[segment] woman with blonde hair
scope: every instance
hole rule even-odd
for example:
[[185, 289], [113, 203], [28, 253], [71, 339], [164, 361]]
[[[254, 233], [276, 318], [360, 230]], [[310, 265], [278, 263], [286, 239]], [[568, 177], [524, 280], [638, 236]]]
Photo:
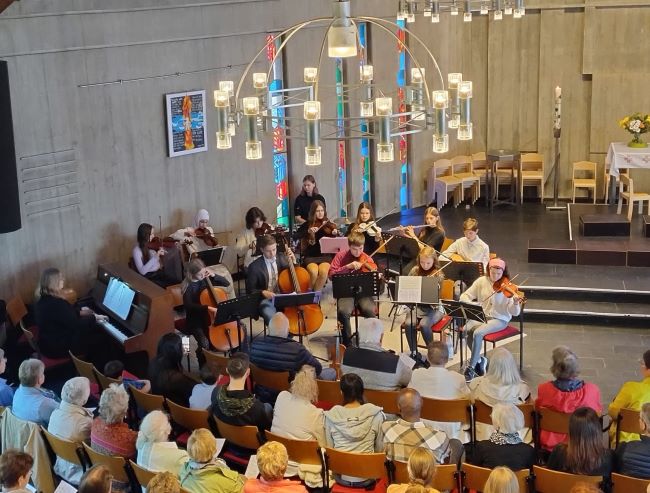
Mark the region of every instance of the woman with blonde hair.
[[146, 487], [146, 493], [180, 493], [181, 490], [180, 483], [177, 476], [167, 471], [156, 474], [153, 478], [151, 478]]
[[307, 489], [302, 485], [300, 481], [294, 481], [284, 478], [288, 463], [288, 456], [287, 451], [284, 445], [275, 441], [269, 441], [257, 449], [257, 462], [260, 473], [260, 479], [248, 479], [244, 485], [243, 493], [273, 493], [277, 492], [298, 493], [307, 493]]
[[417, 486], [424, 488], [427, 493], [438, 493], [438, 491], [432, 487], [436, 469], [436, 462], [434, 454], [429, 448], [419, 447], [413, 450], [409, 457], [407, 467], [409, 478], [409, 484], [396, 484], [390, 485], [387, 489], [387, 493], [406, 493], [410, 487]]
[[491, 472], [483, 489], [483, 493], [519, 493], [519, 484], [516, 476], [513, 471], [506, 467], [497, 467]]

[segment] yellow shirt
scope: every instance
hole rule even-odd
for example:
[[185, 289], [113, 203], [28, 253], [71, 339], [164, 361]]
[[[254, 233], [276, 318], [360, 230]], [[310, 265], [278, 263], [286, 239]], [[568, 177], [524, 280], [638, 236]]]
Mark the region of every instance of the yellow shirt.
[[[650, 377], [647, 377], [640, 382], [632, 381], [624, 383], [620, 390], [609, 407], [608, 414], [615, 419], [622, 408], [627, 408], [636, 410], [640, 410], [643, 404], [650, 401]], [[621, 432], [620, 437], [620, 442], [636, 441], [640, 439], [638, 434]], [[615, 421], [610, 429], [610, 435], [614, 440], [616, 431]]]

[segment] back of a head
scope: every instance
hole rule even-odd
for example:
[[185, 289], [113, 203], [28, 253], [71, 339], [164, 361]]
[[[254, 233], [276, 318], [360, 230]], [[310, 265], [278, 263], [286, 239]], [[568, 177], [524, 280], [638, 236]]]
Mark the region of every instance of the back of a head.
[[92, 467], [82, 476], [78, 490], [78, 493], [110, 493], [112, 477], [107, 467], [102, 465], [97, 465]]
[[515, 385], [521, 383], [521, 379], [517, 365], [517, 364], [512, 354], [507, 349], [500, 347], [493, 351], [490, 358], [490, 363], [487, 371], [486, 378], [495, 384], [504, 386], [511, 385]]
[[270, 336], [280, 337], [284, 338], [288, 337], [289, 331], [289, 321], [287, 317], [282, 312], [278, 312], [272, 316], [269, 322], [268, 327], [268, 332]]
[[104, 371], [103, 372], [105, 376], [114, 379], [120, 379], [124, 370], [124, 364], [119, 360], [111, 360], [106, 363], [104, 367]]
[[171, 426], [169, 419], [165, 413], [159, 410], [155, 410], [148, 413], [141, 422], [138, 433], [136, 444], [137, 449], [140, 450], [144, 445], [159, 442], [167, 441], [171, 432]]
[[307, 365], [303, 365], [299, 371], [296, 374], [290, 385], [290, 390], [291, 394], [312, 403], [316, 403], [318, 399], [318, 386], [316, 380], [316, 376], [314, 367]]
[[496, 467], [490, 474], [482, 492], [485, 493], [519, 493], [519, 484], [516, 476], [513, 471], [506, 467]]
[[364, 403], [364, 385], [362, 379], [357, 374], [351, 373], [347, 373], [341, 377], [340, 383], [340, 387], [343, 398], [343, 404], [346, 404], [354, 402]]
[[64, 383], [61, 393], [61, 398], [64, 402], [75, 405], [82, 406], [87, 403], [90, 393], [90, 383], [87, 377], [73, 377]]
[[444, 366], [448, 363], [449, 359], [449, 352], [446, 344], [441, 341], [433, 341], [428, 345], [428, 349], [427, 356], [429, 363], [434, 366]]
[[201, 367], [200, 372], [200, 377], [202, 382], [207, 385], [214, 385], [217, 380], [217, 376], [213, 369], [210, 365], [206, 363]]
[[552, 352], [552, 365], [550, 370], [556, 379], [569, 379], [577, 377], [579, 373], [579, 362], [576, 354], [567, 346], [560, 345], [554, 348]]
[[650, 434], [650, 402], [645, 402], [641, 407], [640, 414], [640, 418], [643, 423], [645, 427], [644, 434]]
[[180, 483], [177, 477], [170, 472], [166, 471], [158, 473], [151, 479], [147, 485], [146, 490], [147, 493], [180, 493]]
[[200, 428], [193, 431], [188, 440], [187, 445], [187, 451], [190, 458], [194, 461], [200, 463], [207, 463], [211, 461], [216, 451], [216, 440], [213, 434], [208, 429]]
[[248, 355], [244, 353], [239, 352], [232, 355], [227, 364], [226, 371], [230, 377], [236, 379], [240, 379], [244, 377], [250, 365], [250, 361]]
[[40, 376], [44, 373], [44, 364], [40, 360], [32, 358], [23, 361], [19, 366], [18, 375], [20, 384], [25, 387], [33, 387], [38, 385]]
[[283, 479], [285, 473], [288, 465], [288, 454], [285, 446], [281, 443], [274, 441], [268, 441], [257, 449], [257, 460], [261, 476], [266, 481], [275, 481]]
[[650, 350], [646, 350], [643, 355], [643, 359], [644, 365], [646, 369], [650, 370]]
[[367, 318], [360, 321], [358, 331], [360, 344], [366, 343], [373, 344], [380, 344], [383, 335], [384, 329], [382, 321], [377, 318]]
[[182, 344], [182, 338], [177, 334], [172, 332], [163, 335], [160, 340], [157, 347], [157, 356], [156, 360], [163, 369], [179, 369], [183, 355]]
[[573, 412], [569, 420], [569, 435], [568, 442], [566, 446], [566, 466], [568, 471], [575, 474], [591, 474], [600, 467], [605, 453], [605, 449], [602, 439], [602, 427], [599, 416], [593, 409], [586, 407], [580, 407]]
[[99, 414], [104, 421], [108, 424], [113, 424], [122, 422], [128, 409], [129, 401], [129, 396], [124, 387], [117, 384], [113, 383], [103, 391], [100, 397], [99, 408]]
[[524, 428], [524, 416], [521, 410], [513, 404], [509, 403], [498, 403], [493, 406], [491, 414], [493, 425], [499, 432], [506, 434], [513, 434], [518, 432]]
[[403, 418], [407, 420], [416, 419], [420, 417], [422, 405], [422, 399], [420, 393], [416, 390], [412, 388], [405, 388], [400, 391], [397, 398], [398, 407]]
[[0, 483], [4, 489], [12, 488], [18, 485], [19, 479], [26, 476], [32, 468], [34, 462], [32, 457], [28, 454], [18, 450], [12, 449], [7, 449], [0, 457]]
[[[602, 491], [597, 484], [581, 481], [575, 483], [570, 490], [569, 493], [602, 493]], [[650, 490], [650, 485], [648, 487]]]
[[418, 484], [426, 487], [431, 486], [435, 475], [436, 467], [436, 461], [432, 451], [429, 448], [419, 447], [413, 450], [410, 455], [408, 460], [407, 467], [410, 484]]

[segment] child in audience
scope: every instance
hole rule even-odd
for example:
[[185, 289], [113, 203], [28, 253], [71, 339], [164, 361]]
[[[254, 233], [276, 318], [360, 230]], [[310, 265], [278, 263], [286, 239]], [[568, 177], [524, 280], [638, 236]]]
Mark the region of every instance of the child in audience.
[[30, 492], [26, 488], [30, 478], [34, 461], [32, 457], [28, 454], [14, 449], [8, 449], [0, 457], [0, 480], [3, 492], [24, 493]]
[[109, 378], [121, 381], [125, 388], [131, 386], [144, 392], [149, 393], [151, 389], [151, 384], [149, 380], [139, 379], [134, 375], [124, 369], [124, 364], [118, 360], [114, 360], [107, 362], [104, 368], [104, 375]]
[[189, 399], [190, 408], [195, 409], [207, 409], [211, 404], [211, 397], [217, 383], [217, 378], [211, 367], [207, 364], [204, 364], [200, 371], [200, 377], [202, 382], [194, 386], [192, 393]]
[[463, 237], [454, 241], [442, 254], [451, 259], [451, 255], [456, 254], [464, 261], [475, 262], [482, 262], [485, 269], [489, 260], [489, 248], [487, 244], [479, 238], [478, 234], [479, 230], [477, 220], [473, 218], [468, 218], [463, 223]]

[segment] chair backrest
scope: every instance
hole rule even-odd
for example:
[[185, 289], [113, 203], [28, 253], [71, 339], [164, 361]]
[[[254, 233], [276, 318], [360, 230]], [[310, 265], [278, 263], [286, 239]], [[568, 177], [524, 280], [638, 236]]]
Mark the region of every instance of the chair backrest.
[[627, 408], [621, 408], [616, 419], [616, 446], [618, 446], [620, 433], [623, 432], [640, 434], [642, 432], [639, 421], [640, 419], [640, 415], [639, 411]]
[[569, 413], [563, 413], [542, 407], [536, 409], [538, 424], [538, 431], [544, 431], [564, 434], [568, 434], [569, 428], [569, 421], [571, 414]]
[[521, 166], [522, 170], [537, 170], [541, 171], [544, 167], [544, 155], [537, 153], [525, 153], [521, 155]]
[[455, 240], [451, 238], [447, 237], [444, 238], [443, 244], [441, 248], [441, 251], [445, 251]]
[[317, 380], [318, 392], [319, 392], [318, 397], [320, 401], [328, 402], [336, 405], [342, 403], [342, 397], [340, 387], [340, 382], [338, 381]]
[[40, 357], [40, 349], [34, 335], [31, 331], [24, 327], [22, 320], [19, 325], [24, 336], [28, 343], [34, 352], [35, 351]]
[[579, 482], [584, 482], [598, 484], [604, 479], [600, 476], [592, 476], [576, 475], [552, 470], [538, 466], [533, 466], [534, 482], [534, 491], [537, 493], [568, 493], [575, 484]]
[[[463, 487], [467, 490], [483, 491], [485, 484], [488, 479], [492, 469], [476, 466], [466, 463], [461, 463], [461, 479]], [[517, 478], [519, 485], [519, 491], [523, 493], [527, 491], [527, 479], [530, 473], [528, 469], [523, 469], [525, 470], [513, 471]]]
[[573, 163], [573, 178], [576, 178], [576, 171], [581, 172], [589, 172], [590, 174], [589, 178], [596, 179], [596, 169], [597, 165], [595, 162], [587, 161], [579, 161]]
[[368, 389], [364, 389], [364, 397], [367, 402], [372, 403], [383, 408], [384, 412], [390, 414], [399, 414], [399, 409], [397, 405], [397, 400], [399, 393], [398, 391], [384, 391]]
[[629, 176], [621, 174], [619, 177], [619, 194], [626, 193], [630, 196], [634, 194], [633, 185], [633, 180]]
[[7, 314], [12, 325], [14, 326], [23, 325], [22, 322], [24, 318], [27, 314], [27, 309], [21, 297], [18, 295], [12, 298], [7, 302], [6, 307]]
[[72, 360], [76, 370], [79, 376], [86, 377], [92, 383], [98, 383], [96, 377], [94, 365], [92, 363], [84, 361], [77, 357], [69, 350], [69, 354]]
[[387, 461], [385, 453], [362, 453], [346, 452], [327, 447], [325, 447], [325, 454], [326, 466], [332, 473], [365, 478], [372, 478], [376, 479], [388, 477], [387, 465]]
[[91, 464], [96, 465], [100, 464], [106, 466], [115, 480], [126, 483], [130, 481], [125, 468], [127, 462], [123, 457], [106, 455], [93, 450], [87, 443], [82, 443], [85, 452], [88, 457]]
[[106, 389], [113, 383], [118, 384], [118, 385], [122, 383], [120, 379], [114, 379], [106, 376], [100, 372], [95, 367], [95, 376], [98, 383], [102, 391]]
[[255, 384], [279, 391], [289, 390], [289, 372], [285, 371], [273, 371], [262, 369], [251, 363], [250, 366], [250, 371], [251, 377]]
[[225, 423], [217, 418], [215, 420], [220, 436], [230, 443], [244, 448], [256, 450], [261, 445], [259, 439], [258, 428], [255, 426], [245, 425], [247, 426], [236, 426]]
[[454, 285], [455, 281], [448, 279], [444, 279], [440, 285], [439, 298], [449, 300], [453, 299], [454, 291]]
[[147, 413], [148, 413], [154, 410], [165, 410], [165, 399], [163, 395], [150, 394], [142, 391], [130, 385], [129, 390], [137, 406]]
[[434, 421], [447, 422], [458, 422], [472, 424], [472, 405], [470, 399], [464, 399], [442, 400], [423, 397], [422, 400], [423, 402], [421, 415], [422, 419], [426, 419]]
[[267, 430], [265, 434], [267, 441], [276, 441], [283, 444], [286, 447], [289, 459], [301, 464], [322, 465], [322, 457], [318, 442], [314, 440], [298, 440], [289, 438], [275, 434]]
[[220, 355], [214, 352], [202, 349], [203, 354], [206, 358], [206, 362], [219, 374], [226, 375], [226, 368], [230, 357]]
[[616, 473], [612, 473], [611, 478], [612, 484], [611, 493], [646, 493], [647, 489], [650, 484], [650, 480], [631, 477]]
[[471, 154], [472, 162], [472, 170], [486, 169], [488, 164], [486, 155], [487, 154], [483, 151]]
[[457, 173], [461, 172], [464, 173], [472, 171], [472, 160], [471, 156], [462, 155], [453, 157], [451, 160], [452, 166], [452, 173]]
[[435, 161], [433, 167], [434, 177], [447, 176], [452, 176], [452, 165], [450, 159], [440, 159]]
[[46, 430], [44, 427], [41, 427], [42, 434], [52, 450], [54, 454], [62, 459], [82, 467], [85, 472], [86, 464], [82, 458], [83, 456], [81, 444], [66, 439], [60, 438]]
[[193, 430], [201, 428], [211, 429], [210, 422], [210, 414], [207, 410], [199, 409], [192, 409], [177, 404], [170, 400], [166, 400], [166, 403], [173, 421], [182, 427], [188, 430]]
[[129, 459], [129, 464], [139, 485], [146, 489], [149, 482], [157, 473], [143, 467], [139, 465], [135, 462]]

